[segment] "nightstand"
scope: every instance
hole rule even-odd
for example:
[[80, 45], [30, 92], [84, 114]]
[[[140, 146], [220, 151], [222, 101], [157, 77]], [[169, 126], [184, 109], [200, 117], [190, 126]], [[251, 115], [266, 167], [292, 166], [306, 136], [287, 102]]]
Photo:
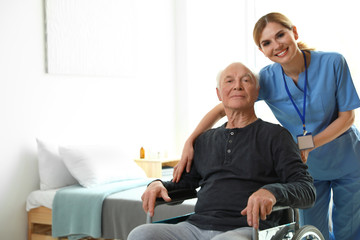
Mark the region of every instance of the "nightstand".
[[137, 158], [139, 159], [134, 159], [134, 160], [145, 172], [148, 178], [161, 178], [162, 176], [162, 168], [165, 167], [174, 167], [180, 160], [180, 158], [166, 158], [154, 159], [150, 159], [144, 158], [146, 159], [141, 159]]

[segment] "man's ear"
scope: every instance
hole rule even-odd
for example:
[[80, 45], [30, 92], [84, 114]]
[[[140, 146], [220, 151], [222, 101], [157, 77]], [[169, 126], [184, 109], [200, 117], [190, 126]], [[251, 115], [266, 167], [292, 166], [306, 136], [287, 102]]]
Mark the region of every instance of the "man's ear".
[[216, 88], [216, 90], [219, 101], [222, 101], [222, 99], [218, 88]]

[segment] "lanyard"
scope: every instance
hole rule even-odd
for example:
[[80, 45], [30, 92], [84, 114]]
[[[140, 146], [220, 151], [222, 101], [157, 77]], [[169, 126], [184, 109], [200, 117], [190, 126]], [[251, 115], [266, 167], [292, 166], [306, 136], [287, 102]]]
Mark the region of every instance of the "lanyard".
[[301, 115], [300, 111], [294, 101], [288, 88], [285, 78], [285, 74], [283, 68], [282, 69], [282, 73], [285, 86], [285, 88], [290, 99], [301, 120], [303, 124], [303, 128], [304, 134], [305, 136], [307, 132], [306, 130], [305, 121], [306, 100], [307, 86], [307, 77], [308, 79], [307, 72], [307, 68], [306, 57], [304, 51], [302, 51], [304, 59], [305, 67], [305, 74], [304, 93], [303, 108], [303, 112]]

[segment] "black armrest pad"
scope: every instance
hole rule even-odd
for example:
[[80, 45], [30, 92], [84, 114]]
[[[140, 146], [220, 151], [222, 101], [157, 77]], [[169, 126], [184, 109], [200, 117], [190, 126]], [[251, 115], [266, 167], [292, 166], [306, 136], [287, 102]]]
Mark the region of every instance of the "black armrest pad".
[[272, 207], [272, 212], [281, 211], [282, 211], [282, 215], [280, 221], [281, 224], [287, 223], [295, 221], [298, 223], [299, 219], [299, 213], [298, 209], [288, 206], [283, 206], [274, 204], [276, 205]]
[[156, 205], [167, 204], [173, 205], [180, 204], [184, 201], [189, 199], [196, 198], [197, 196], [197, 191], [193, 189], [176, 189], [178, 190], [173, 190], [168, 192], [170, 199], [171, 197], [171, 202], [166, 202], [161, 198], [157, 198], [156, 201]]

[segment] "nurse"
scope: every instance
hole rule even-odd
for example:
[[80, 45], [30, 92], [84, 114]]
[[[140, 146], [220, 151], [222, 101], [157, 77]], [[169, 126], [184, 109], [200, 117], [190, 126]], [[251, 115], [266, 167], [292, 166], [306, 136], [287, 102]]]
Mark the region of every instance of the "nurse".
[[[317, 192], [317, 199], [314, 208], [301, 211], [300, 221], [302, 225], [314, 225], [321, 231], [326, 239], [349, 240], [360, 239], [360, 133], [353, 124], [355, 116], [354, 110], [360, 106], [360, 101], [354, 86], [345, 58], [340, 53], [314, 51], [301, 42], [297, 42], [298, 33], [296, 28], [287, 17], [279, 13], [269, 13], [259, 19], [254, 28], [253, 34], [254, 40], [260, 51], [274, 63], [263, 68], [260, 72], [260, 89], [259, 100], [264, 100], [268, 105], [279, 122], [290, 131], [293, 137], [298, 142], [303, 161], [309, 166], [309, 171], [315, 180], [314, 184]], [[225, 115], [220, 103], [204, 117], [186, 142], [184, 147], [181, 162], [174, 168], [174, 181], [178, 181], [185, 167], [189, 171], [192, 159], [193, 143], [196, 137], [212, 126]], [[328, 210], [332, 195], [333, 203], [332, 209]], [[328, 218], [331, 212], [332, 219]]]

